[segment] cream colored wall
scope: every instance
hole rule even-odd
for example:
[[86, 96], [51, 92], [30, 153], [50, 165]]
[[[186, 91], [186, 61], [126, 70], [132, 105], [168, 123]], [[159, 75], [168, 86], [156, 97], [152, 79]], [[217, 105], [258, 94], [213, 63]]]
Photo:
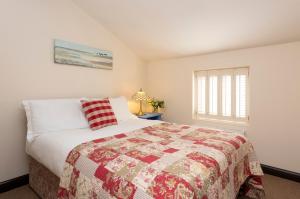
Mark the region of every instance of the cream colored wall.
[[192, 76], [194, 70], [210, 68], [222, 68], [246, 66], [250, 66], [250, 124], [248, 128], [247, 135], [253, 143], [259, 157], [262, 163], [296, 172], [300, 172], [300, 96], [300, 42], [256, 48], [214, 54], [153, 62], [148, 65], [148, 79], [147, 90], [150, 95], [165, 99], [167, 108], [164, 116], [166, 120], [180, 123], [208, 125], [204, 122], [198, 121], [192, 119]]
[[[69, 0], [6, 0], [1, 1], [0, 14], [0, 96], [0, 182], [22, 175], [27, 173], [27, 159], [24, 151], [25, 147], [26, 119], [21, 104], [22, 99], [50, 98], [92, 96], [105, 96], [124, 95], [129, 97], [141, 87], [145, 86], [145, 70], [144, 63], [113, 35], [82, 11]], [[92, 69], [67, 65], [53, 64], [53, 38], [58, 38], [112, 51], [114, 59], [113, 70]]]

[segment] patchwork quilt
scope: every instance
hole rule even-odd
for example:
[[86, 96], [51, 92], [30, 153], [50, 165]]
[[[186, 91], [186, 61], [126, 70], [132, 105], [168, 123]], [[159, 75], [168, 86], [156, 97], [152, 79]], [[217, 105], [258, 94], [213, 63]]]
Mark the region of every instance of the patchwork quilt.
[[104, 199], [115, 198], [119, 199], [123, 198], [138, 199], [162, 198], [171, 199], [175, 198], [212, 199], [233, 199], [240, 196], [251, 198], [264, 198], [264, 193], [260, 177], [263, 173], [259, 162], [256, 158], [253, 147], [249, 141], [242, 135], [220, 131], [190, 126], [166, 123], [156, 125], [95, 140], [78, 145], [69, 154], [66, 160], [63, 173], [60, 180], [60, 186], [58, 192], [58, 198], [99, 198]]

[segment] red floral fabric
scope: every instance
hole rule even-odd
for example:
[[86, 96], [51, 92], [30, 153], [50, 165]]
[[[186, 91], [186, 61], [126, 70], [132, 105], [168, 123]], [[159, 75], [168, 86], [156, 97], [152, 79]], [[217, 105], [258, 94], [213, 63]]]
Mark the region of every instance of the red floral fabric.
[[207, 129], [167, 123], [164, 123], [125, 133], [109, 137], [97, 139], [80, 145], [73, 149], [67, 158], [61, 180], [57, 198], [133, 198], [137, 199], [164, 198], [223, 199], [235, 198], [238, 194], [252, 198], [264, 198], [264, 193], [260, 178], [263, 174], [259, 163], [255, 156], [251, 143], [242, 135]]

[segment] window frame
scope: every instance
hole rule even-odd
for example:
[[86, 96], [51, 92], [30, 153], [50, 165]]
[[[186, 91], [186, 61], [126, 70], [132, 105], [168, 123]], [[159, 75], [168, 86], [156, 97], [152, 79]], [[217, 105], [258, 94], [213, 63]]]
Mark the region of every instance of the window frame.
[[[201, 70], [197, 70], [193, 72], [193, 119], [200, 120], [206, 120], [219, 122], [248, 124], [250, 119], [249, 108], [249, 93], [250, 89], [249, 78], [249, 66], [245, 67], [223, 68]], [[246, 75], [246, 117], [236, 117], [236, 75]], [[222, 84], [223, 78], [221, 77], [226, 75], [231, 75], [231, 116], [223, 116], [222, 111]], [[217, 77], [217, 83], [218, 87], [217, 90], [218, 94], [217, 101], [217, 115], [213, 115], [209, 114], [209, 76], [214, 76], [215, 74]], [[205, 77], [205, 113], [199, 113], [198, 110], [198, 81], [198, 77]]]

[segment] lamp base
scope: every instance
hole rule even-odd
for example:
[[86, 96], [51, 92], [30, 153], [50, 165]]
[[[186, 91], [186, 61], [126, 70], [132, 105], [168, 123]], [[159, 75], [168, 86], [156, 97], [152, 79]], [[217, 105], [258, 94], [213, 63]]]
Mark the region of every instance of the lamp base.
[[140, 101], [140, 108], [138, 113], [136, 114], [139, 116], [145, 115], [144, 114], [142, 110], [142, 101]]
[[141, 111], [140, 111], [136, 114], [139, 116], [141, 116], [145, 114]]

